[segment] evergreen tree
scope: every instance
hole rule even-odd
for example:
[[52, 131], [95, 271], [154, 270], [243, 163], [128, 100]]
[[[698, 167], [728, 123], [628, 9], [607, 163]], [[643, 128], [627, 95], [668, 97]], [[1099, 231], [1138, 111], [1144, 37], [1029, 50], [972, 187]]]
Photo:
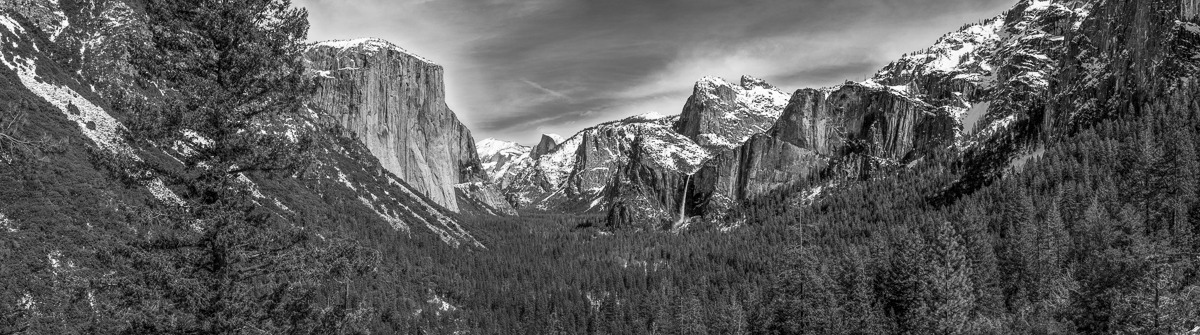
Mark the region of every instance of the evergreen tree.
[[302, 169], [308, 140], [289, 138], [272, 126], [276, 122], [299, 117], [310, 86], [300, 62], [308, 27], [305, 10], [293, 8], [288, 0], [225, 1], [221, 0], [147, 0], [144, 5], [150, 30], [148, 45], [132, 50], [133, 62], [154, 87], [165, 87], [161, 99], [130, 98], [124, 105], [134, 117], [132, 140], [159, 143], [179, 143], [185, 146], [182, 169], [148, 163], [143, 168], [152, 170], [181, 192], [182, 208], [168, 208], [143, 214], [145, 233], [135, 244], [134, 263], [144, 274], [128, 283], [134, 300], [166, 305], [140, 305], [130, 324], [130, 332], [203, 333], [324, 333], [361, 327], [366, 311], [349, 296], [355, 278], [378, 267], [375, 253], [334, 238], [319, 237], [302, 222], [286, 222], [259, 210], [250, 199], [246, 180], [251, 173], [292, 176]]
[[969, 279], [970, 268], [965, 250], [961, 245], [959, 238], [948, 222], [938, 221], [933, 224], [927, 251], [930, 269], [927, 273], [930, 292], [928, 305], [931, 310], [932, 334], [964, 334], [967, 329], [975, 299], [971, 295], [972, 289]]
[[976, 310], [978, 314], [993, 315], [999, 311], [1002, 296], [997, 282], [999, 278], [993, 241], [993, 235], [987, 230], [987, 221], [982, 208], [979, 204], [971, 203], [965, 208], [962, 220], [963, 224], [962, 234], [971, 263], [971, 279], [974, 295], [977, 299]]

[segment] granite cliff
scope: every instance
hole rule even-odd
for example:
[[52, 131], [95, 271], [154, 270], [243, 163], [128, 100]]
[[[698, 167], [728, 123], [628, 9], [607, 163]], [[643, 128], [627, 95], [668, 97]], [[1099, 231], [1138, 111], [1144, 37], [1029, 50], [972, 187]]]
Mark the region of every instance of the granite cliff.
[[[548, 211], [564, 211], [593, 213], [625, 218], [610, 225], [629, 225], [634, 222], [665, 223], [678, 217], [679, 199], [687, 177], [697, 171], [703, 162], [716, 154], [733, 148], [752, 135], [766, 131], [780, 115], [787, 101], [787, 94], [759, 79], [744, 76], [738, 85], [716, 77], [706, 77], [696, 83], [681, 115], [669, 116], [652, 113], [601, 124], [584, 130], [564, 140], [552, 135], [543, 136], [539, 144], [531, 149], [528, 163], [520, 164], [516, 172], [498, 181], [517, 207]], [[624, 209], [613, 210], [614, 205]]]
[[[490, 180], [481, 164], [470, 130], [462, 124], [446, 104], [442, 67], [386, 41], [368, 38], [356, 40], [317, 43], [306, 52], [307, 64], [316, 77], [317, 89], [312, 100], [313, 106], [335, 116], [347, 133], [362, 141], [383, 166], [412, 185], [422, 194], [452, 211], [459, 211], [459, 190], [474, 190], [495, 194], [488, 183], [461, 188], [455, 185], [479, 183]], [[507, 201], [496, 201], [494, 196], [471, 196], [495, 210], [515, 215]]]

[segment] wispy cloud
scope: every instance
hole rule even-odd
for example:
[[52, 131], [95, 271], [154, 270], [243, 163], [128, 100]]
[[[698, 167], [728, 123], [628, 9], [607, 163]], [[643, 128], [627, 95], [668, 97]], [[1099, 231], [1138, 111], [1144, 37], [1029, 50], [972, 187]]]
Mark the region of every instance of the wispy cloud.
[[734, 80], [744, 74], [763, 78], [786, 90], [826, 85], [867, 76], [901, 54], [928, 46], [939, 36], [969, 22], [997, 15], [1018, 0], [655, 0], [408, 0], [298, 0], [297, 4], [310, 9], [312, 39], [328, 39], [378, 35], [445, 66], [449, 103], [479, 138], [494, 137], [535, 143], [539, 131], [570, 134], [594, 123], [652, 111], [668, 114], [679, 113], [695, 81], [709, 74]]
[[571, 97], [563, 93], [553, 90], [549, 89], [529, 80], [522, 78], [520, 81], [534, 88], [544, 92], [549, 95], [569, 101], [573, 100]]

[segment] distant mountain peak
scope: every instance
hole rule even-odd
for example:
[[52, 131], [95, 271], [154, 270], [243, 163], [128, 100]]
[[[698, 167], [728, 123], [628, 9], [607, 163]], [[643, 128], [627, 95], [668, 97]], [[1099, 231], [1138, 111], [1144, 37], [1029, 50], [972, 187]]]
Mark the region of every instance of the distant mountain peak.
[[560, 135], [556, 134], [543, 134], [542, 137], [545, 138], [550, 138], [556, 144], [560, 144], [565, 141], [566, 138]]
[[750, 76], [746, 75], [741, 76], [741, 87], [747, 90], [751, 90], [757, 88], [767, 89], [772, 90], [778, 90], [775, 86], [768, 84], [765, 80]]
[[728, 149], [738, 146], [752, 135], [764, 132], [774, 123], [788, 103], [790, 96], [763, 80], [750, 76], [743, 76], [737, 86], [719, 77], [707, 76], [696, 83], [693, 93], [686, 104], [679, 120], [673, 127], [678, 132], [692, 139], [703, 147]]

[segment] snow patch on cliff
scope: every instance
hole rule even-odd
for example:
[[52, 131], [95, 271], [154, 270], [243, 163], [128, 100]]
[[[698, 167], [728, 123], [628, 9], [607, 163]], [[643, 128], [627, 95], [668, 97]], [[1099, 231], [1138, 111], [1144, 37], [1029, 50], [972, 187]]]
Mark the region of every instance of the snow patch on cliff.
[[384, 50], [388, 50], [407, 55], [429, 64], [436, 65], [433, 61], [410, 52], [388, 41], [377, 38], [358, 38], [360, 39], [338, 40], [325, 41], [314, 43], [311, 47], [328, 47], [338, 49], [353, 49], [355, 48], [370, 52], [376, 52]]

